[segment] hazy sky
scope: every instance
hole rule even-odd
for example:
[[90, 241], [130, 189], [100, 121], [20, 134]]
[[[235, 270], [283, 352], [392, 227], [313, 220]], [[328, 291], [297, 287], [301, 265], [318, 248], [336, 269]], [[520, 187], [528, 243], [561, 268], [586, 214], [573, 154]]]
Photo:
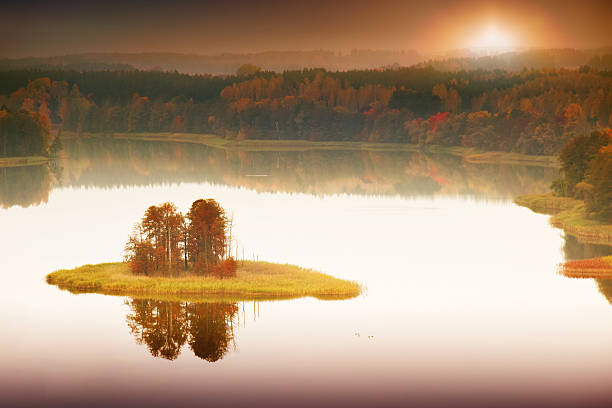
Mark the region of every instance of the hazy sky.
[[509, 0], [503, 1], [475, 1], [319, 0], [298, 1], [264, 0], [183, 0], [173, 1], [151, 0], [108, 0], [104, 1], [82, 0], [22, 0], [8, 1], [0, 0], [0, 57], [44, 56], [91, 51], [110, 52], [170, 51], [209, 54], [224, 52], [253, 52], [269, 50], [328, 49], [346, 51], [353, 48], [388, 49], [414, 49], [426, 53], [481, 46], [500, 47], [528, 46], [589, 48], [612, 45], [612, 0], [550, 1]]

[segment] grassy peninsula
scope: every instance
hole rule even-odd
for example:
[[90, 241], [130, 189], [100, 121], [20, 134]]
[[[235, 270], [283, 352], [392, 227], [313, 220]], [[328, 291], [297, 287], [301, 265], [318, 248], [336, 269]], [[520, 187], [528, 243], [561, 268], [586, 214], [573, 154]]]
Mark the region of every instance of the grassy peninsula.
[[514, 200], [516, 204], [526, 207], [537, 213], [551, 214], [551, 224], [562, 229], [567, 233], [577, 237], [581, 241], [586, 242], [612, 245], [612, 225], [593, 219], [587, 217], [584, 201], [575, 199], [570, 197], [561, 197], [555, 196], [551, 193], [545, 194], [519, 196]]
[[122, 262], [87, 265], [68, 270], [59, 270], [47, 275], [46, 282], [73, 293], [94, 293], [152, 298], [166, 300], [184, 300], [197, 301], [221, 299], [226, 300], [249, 300], [256, 299], [265, 300], [313, 297], [320, 299], [345, 299], [354, 297], [360, 294], [362, 289], [358, 283], [344, 280], [311, 270], [288, 264], [284, 265], [265, 262], [241, 261], [235, 277], [222, 279], [191, 275], [184, 273], [177, 277], [165, 277], [134, 275], [127, 264]]
[[589, 135], [579, 135], [568, 141], [561, 150], [559, 156], [561, 178], [552, 182], [551, 189], [555, 192], [541, 195], [530, 195], [520, 196], [515, 199], [515, 203], [529, 208], [536, 212], [552, 214], [551, 223], [584, 242], [612, 245], [612, 129], [606, 129], [599, 131], [594, 131]]

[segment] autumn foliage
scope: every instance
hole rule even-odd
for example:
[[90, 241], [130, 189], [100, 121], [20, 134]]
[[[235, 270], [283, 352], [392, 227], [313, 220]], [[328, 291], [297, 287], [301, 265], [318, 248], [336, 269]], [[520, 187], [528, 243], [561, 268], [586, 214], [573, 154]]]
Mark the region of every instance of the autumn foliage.
[[173, 203], [164, 203], [157, 206], [150, 206], [146, 211], [140, 223], [136, 225], [125, 247], [125, 258], [133, 273], [147, 275], [163, 275], [174, 276], [182, 272], [190, 271], [200, 275], [224, 278], [236, 276], [237, 262], [230, 256], [231, 248], [231, 223], [229, 223], [224, 211], [214, 199], [200, 199], [195, 201], [186, 215], [181, 214]]
[[539, 155], [555, 155], [571, 137], [612, 125], [612, 77], [604, 71], [593, 69], [528, 69], [515, 71], [459, 70], [437, 70], [429, 66], [333, 72], [322, 69], [311, 69], [275, 73], [247, 66], [233, 76], [187, 75], [167, 72], [123, 71], [88, 72], [44, 71], [22, 71], [0, 72], [0, 105], [14, 111], [21, 109], [48, 117], [53, 125], [78, 133], [153, 132], [213, 133], [225, 138], [241, 140], [251, 139], [388, 142], [456, 146]]
[[553, 188], [557, 194], [584, 200], [587, 211], [592, 215], [607, 223], [612, 223], [612, 130], [608, 129], [604, 131], [594, 131], [589, 135], [581, 135], [574, 138], [565, 145], [560, 152], [561, 170], [562, 177], [553, 183]]

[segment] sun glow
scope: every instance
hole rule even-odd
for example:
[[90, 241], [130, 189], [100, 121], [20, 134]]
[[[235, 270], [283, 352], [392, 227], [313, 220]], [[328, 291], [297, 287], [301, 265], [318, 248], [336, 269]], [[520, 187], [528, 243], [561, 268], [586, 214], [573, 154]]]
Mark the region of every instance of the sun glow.
[[512, 50], [515, 45], [514, 39], [507, 33], [501, 30], [494, 25], [490, 25], [485, 30], [474, 36], [470, 43], [470, 47], [474, 52], [494, 53], [508, 51]]

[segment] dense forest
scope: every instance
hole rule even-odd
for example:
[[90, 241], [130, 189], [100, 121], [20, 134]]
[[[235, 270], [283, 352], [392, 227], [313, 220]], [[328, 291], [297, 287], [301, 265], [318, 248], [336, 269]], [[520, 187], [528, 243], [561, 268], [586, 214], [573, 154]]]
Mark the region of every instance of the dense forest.
[[23, 109], [13, 112], [8, 111], [5, 109], [0, 109], [0, 157], [13, 157], [43, 155], [47, 154], [47, 149], [49, 145], [50, 127], [49, 119], [45, 111], [39, 108], [39, 112]]
[[169, 132], [214, 133], [228, 139], [301, 139], [315, 141], [373, 141], [472, 147], [484, 150], [512, 151], [529, 154], [555, 154], [572, 137], [598, 128], [610, 126], [612, 102], [612, 74], [586, 66], [576, 70], [471, 71], [441, 72], [430, 67], [334, 72], [317, 69], [276, 73], [258, 70], [254, 65], [232, 76], [188, 75], [173, 72], [133, 71], [96, 71], [90, 72], [21, 70], [0, 72], [0, 105], [5, 112], [35, 112], [48, 119], [55, 126], [78, 133]]
[[595, 131], [588, 135], [581, 135], [571, 140], [561, 149], [560, 156], [562, 177], [553, 184], [553, 188], [559, 195], [578, 198], [584, 200], [587, 211], [597, 218], [612, 224], [612, 132], [609, 128], [606, 132]]

